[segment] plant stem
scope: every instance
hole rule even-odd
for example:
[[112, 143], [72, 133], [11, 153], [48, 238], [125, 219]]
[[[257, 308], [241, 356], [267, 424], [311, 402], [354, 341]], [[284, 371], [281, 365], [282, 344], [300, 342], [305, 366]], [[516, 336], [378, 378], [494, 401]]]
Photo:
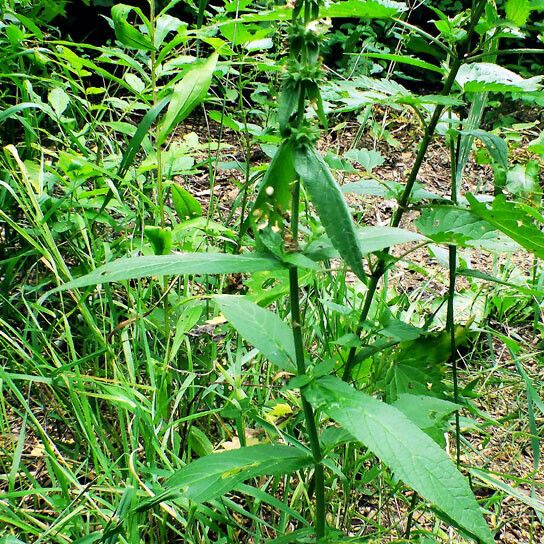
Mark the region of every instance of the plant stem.
[[[454, 402], [458, 403], [459, 399], [458, 384], [458, 375], [455, 330], [455, 311], [454, 304], [455, 300], [456, 282], [457, 256], [457, 246], [452, 244], [448, 246], [449, 270], [449, 281], [446, 324], [446, 330], [449, 334], [450, 338], [450, 361], [452, 365], [452, 374], [454, 394]], [[458, 201], [458, 172], [461, 150], [461, 139], [459, 134], [456, 140], [451, 139], [450, 143], [451, 181], [451, 201], [456, 205]], [[460, 466], [460, 426], [459, 411], [455, 412], [456, 457], [456, 463], [458, 469]]]
[[[405, 212], [415, 183], [430, 143], [433, 137], [445, 106], [437, 104], [430, 121], [425, 130], [423, 138], [420, 143], [414, 164], [411, 170], [404, 190], [398, 202], [398, 206], [391, 220], [391, 227], [398, 227]], [[454, 59], [441, 93], [442, 96], [449, 96], [454, 84], [456, 77], [470, 46], [471, 39], [474, 33], [476, 25], [485, 9], [486, 1], [481, 0], [473, 11], [466, 39], [460, 46]], [[361, 334], [377, 289], [379, 281], [386, 271], [386, 259], [389, 252], [389, 247], [384, 251], [385, 256], [379, 257], [371, 277], [357, 328], [357, 335]], [[344, 381], [349, 381], [356, 357], [358, 347], [352, 347], [349, 352], [343, 375]]]
[[[314, 460], [316, 505], [315, 518], [315, 527], [317, 539], [323, 538], [325, 532], [325, 505], [324, 478], [321, 449], [317, 430], [315, 414], [310, 404], [302, 394], [301, 399], [310, 446]], [[296, 366], [298, 375], [302, 376], [306, 374], [306, 368], [302, 332], [302, 318], [300, 310], [298, 270], [297, 266], [291, 266], [289, 270], [290, 300], [292, 328], [295, 347]], [[294, 183], [292, 198], [291, 217], [291, 232], [295, 246], [297, 245], [300, 195], [300, 180], [297, 176]]]
[[[160, 227], [165, 228], [164, 198], [162, 172], [162, 147], [156, 142], [156, 149], [157, 171], [156, 175], [157, 185], [157, 198], [159, 210], [159, 217]], [[150, 55], [151, 71], [151, 81], [153, 101], [154, 107], [157, 103], [158, 99], [156, 71], [156, 66], [157, 62], [155, 49], [153, 48]], [[155, 0], [149, 0], [150, 10], [150, 32], [151, 42], [155, 44], [156, 11]], [[158, 128], [156, 130], [158, 133]]]

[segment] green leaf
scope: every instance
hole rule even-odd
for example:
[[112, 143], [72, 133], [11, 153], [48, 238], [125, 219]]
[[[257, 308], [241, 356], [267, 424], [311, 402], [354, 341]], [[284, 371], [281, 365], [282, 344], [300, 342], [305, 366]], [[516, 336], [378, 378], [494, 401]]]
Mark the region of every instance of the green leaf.
[[118, 171], [118, 176], [122, 178], [124, 177], [133, 163], [139, 150], [143, 140], [149, 131], [154, 122], [158, 116], [170, 101], [171, 97], [169, 96], [164, 98], [148, 110], [140, 122], [123, 155]]
[[[360, 251], [363, 255], [372, 253], [400, 244], [412, 242], [422, 242], [427, 240], [427, 238], [418, 233], [399, 228], [391, 227], [367, 227], [363, 228], [357, 228], [355, 232]], [[308, 245], [305, 251], [307, 256], [316, 261], [335, 258], [338, 254], [327, 235], [322, 237]]]
[[478, 129], [474, 129], [470, 130], [464, 130], [460, 131], [461, 134], [475, 137], [481, 140], [484, 144], [493, 160], [501, 167], [506, 170], [508, 166], [508, 148], [506, 142], [501, 138], [495, 134]]
[[320, 10], [320, 17], [363, 18], [367, 19], [374, 18], [391, 18], [407, 9], [404, 3], [391, 0], [347, 0], [342, 2], [334, 2]]
[[491, 63], [473, 63], [462, 65], [457, 74], [456, 81], [464, 92], [478, 93], [485, 92], [516, 92], [521, 91], [530, 92], [540, 90], [541, 86], [542, 75], [526, 79], [515, 73], [501, 66]]
[[50, 91], [48, 95], [48, 101], [58, 118], [62, 115], [68, 106], [70, 102], [70, 97], [61, 87], [56, 87]]
[[348, 151], [344, 155], [344, 157], [352, 161], [359, 163], [369, 174], [375, 168], [382, 165], [385, 161], [384, 157], [378, 152], [373, 150], [361, 149], [353, 149]]
[[203, 64], [193, 68], [175, 85], [168, 109], [163, 119], [159, 125], [157, 139], [157, 144], [162, 145], [177, 125], [183, 121], [206, 97], [212, 80], [213, 73], [216, 67], [218, 57], [218, 53], [213, 53]]
[[185, 189], [177, 184], [173, 183], [170, 185], [173, 204], [179, 219], [182, 221], [188, 220], [197, 217], [202, 216], [202, 208], [198, 200], [194, 197]]
[[281, 369], [291, 371], [295, 370], [295, 350], [292, 330], [287, 323], [275, 314], [259, 306], [247, 298], [239, 295], [220, 295], [214, 297], [221, 311], [225, 317], [234, 327], [242, 337], [258, 349], [268, 360], [276, 365]]
[[209, 455], [213, 453], [213, 445], [210, 441], [206, 434], [200, 429], [194, 425], [191, 425], [189, 432], [188, 441], [190, 447], [199, 457], [203, 457]]
[[525, 196], [541, 192], [540, 182], [539, 181], [540, 167], [537, 161], [528, 161], [525, 165], [518, 164], [509, 169], [506, 176], [506, 184], [505, 189], [512, 194]]
[[397, 400], [392, 405], [399, 410], [437, 443], [444, 448], [446, 444], [444, 433], [448, 430], [451, 414], [458, 410], [460, 406], [449, 401], [426, 395], [401, 394]]
[[312, 464], [313, 460], [310, 454], [306, 452], [293, 447], [282, 445], [258, 445], [209, 455], [192, 462], [174, 474], [167, 480], [163, 492], [140, 504], [136, 510], [141, 511], [146, 510], [157, 504], [166, 500], [171, 500], [183, 497], [200, 503], [205, 502], [225, 494], [245, 480], [263, 475], [273, 475], [288, 474]]
[[339, 423], [394, 471], [398, 477], [460, 526], [487, 544], [492, 544], [494, 540], [484, 519], [477, 503], [467, 482], [443, 450], [428, 436], [397, 409], [354, 389], [337, 378], [329, 376], [315, 381], [305, 389], [305, 395], [312, 405]]
[[532, 289], [518, 284], [502, 280], [498, 278], [477, 270], [462, 268], [457, 268], [457, 275], [467, 277], [478, 279], [489, 282], [494, 283], [512, 288], [530, 297], [544, 297], [544, 291], [536, 289]]
[[528, 146], [528, 150], [534, 153], [539, 155], [544, 156], [544, 132], [543, 130], [538, 137], [530, 142], [529, 142]]
[[[537, 496], [531, 496], [523, 489], [515, 488], [503, 481], [498, 479], [495, 474], [487, 472], [481, 469], [471, 468], [470, 473], [487, 485], [525, 504], [536, 511], [544, 514], [544, 500]], [[511, 475], [505, 475], [506, 479], [511, 479]]]
[[132, 48], [140, 50], [151, 51], [155, 49], [149, 37], [143, 34], [136, 28], [127, 21], [129, 15], [133, 10], [138, 14], [143, 21], [148, 22], [139, 8], [123, 4], [117, 4], [112, 7], [111, 13], [114, 29], [117, 39], [126, 46]]
[[288, 209], [291, 197], [291, 185], [295, 176], [292, 145], [288, 142], [284, 142], [276, 152], [272, 161], [268, 168], [259, 188], [257, 196], [250, 215], [250, 221], [254, 223], [255, 230], [258, 231], [263, 225], [279, 227], [283, 225], [283, 215]]
[[282, 263], [274, 259], [256, 254], [240, 255], [233, 255], [218, 253], [189, 253], [160, 256], [146, 256], [117, 259], [94, 270], [90, 273], [67, 283], [51, 291], [50, 293], [106, 283], [136, 279], [148, 276], [157, 276], [193, 274], [217, 274], [250, 273], [268, 270], [279, 270], [284, 269]]
[[459, 245], [467, 245], [467, 242], [480, 239], [488, 232], [495, 230], [493, 226], [468, 210], [463, 209], [451, 206], [440, 206], [431, 208], [424, 209], [415, 224], [421, 233], [432, 239], [436, 243], [445, 243]]
[[523, 26], [527, 23], [531, 10], [531, 4], [529, 0], [507, 0], [505, 6], [506, 15], [507, 19], [515, 25], [519, 27]]
[[[387, 199], [398, 198], [404, 192], [405, 184], [391, 181], [379, 181], [372, 179], [367, 179], [348, 183], [341, 186], [341, 189], [344, 194], [349, 194], [349, 193], [374, 196], [380, 196]], [[428, 191], [420, 184], [416, 182], [410, 196], [410, 202], [416, 202], [427, 199], [442, 199], [438, 194]]]
[[313, 148], [303, 147], [295, 150], [295, 169], [309, 192], [325, 230], [332, 243], [346, 263], [361, 280], [366, 281], [366, 275], [362, 262], [362, 256], [356, 236], [353, 221], [340, 189], [326, 164]]
[[541, 224], [538, 226], [532, 221], [536, 214], [530, 214], [519, 205], [507, 201], [503, 195], [496, 196], [490, 208], [486, 204], [479, 202], [472, 194], [467, 193], [466, 197], [470, 204], [472, 211], [481, 218], [491, 224], [539, 258], [544, 258], [544, 233], [541, 231], [542, 221], [537, 221]]
[[146, 237], [150, 242], [155, 255], [165, 255], [169, 254], [172, 248], [172, 232], [170, 228], [164, 228], [157, 226], [144, 226], [144, 233]]

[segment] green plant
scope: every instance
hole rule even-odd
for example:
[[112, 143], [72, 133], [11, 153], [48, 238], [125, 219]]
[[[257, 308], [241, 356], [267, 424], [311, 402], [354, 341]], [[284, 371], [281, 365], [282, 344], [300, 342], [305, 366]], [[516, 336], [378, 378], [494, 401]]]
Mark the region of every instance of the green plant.
[[[42, 75], [49, 108], [37, 96], [26, 110], [7, 93], [1, 119], [22, 125], [21, 142], [5, 147], [2, 163], [2, 312], [0, 336], [0, 413], [2, 492], [0, 515], [7, 528], [2, 536], [61, 542], [219, 541], [326, 542], [398, 538], [414, 542], [445, 538], [440, 525], [418, 520], [417, 511], [459, 529], [459, 539], [493, 540], [482, 514], [500, 510], [503, 496], [514, 496], [538, 512], [539, 386], [523, 366], [534, 357], [484, 317], [540, 328], [542, 234], [536, 158], [511, 166], [502, 130], [484, 131], [485, 95], [539, 97], [539, 78], [524, 78], [490, 61], [501, 59], [498, 38], [505, 25], [494, 5], [481, 1], [452, 17], [436, 10], [436, 35], [414, 26], [400, 3], [344, 1], [326, 6], [304, 0], [293, 7], [235, 3], [219, 7], [200, 1], [196, 29], [185, 25], [151, 2], [148, 11], [117, 3], [110, 19], [118, 42], [100, 47], [46, 40], [42, 45], [55, 68]], [[489, 427], [506, 428], [510, 413], [500, 421], [480, 408], [478, 388], [506, 363], [493, 352], [493, 338], [509, 348], [517, 379], [503, 369], [496, 379], [518, 384], [528, 416], [519, 433], [534, 456], [530, 498], [501, 482], [486, 459], [469, 457], [473, 430], [485, 446], [493, 437]], [[350, 17], [372, 34], [374, 28], [390, 28], [395, 49], [361, 53], [384, 68], [382, 78], [355, 73], [343, 80], [325, 71], [320, 54], [332, 20]], [[390, 111], [412, 125], [408, 136], [420, 142], [405, 183], [385, 179], [391, 136], [372, 150], [366, 132], [380, 140]], [[470, 252], [501, 251], [505, 247], [534, 254], [530, 275], [508, 276], [496, 256], [492, 274], [472, 268]], [[465, 170], [476, 141], [481, 161], [493, 164], [496, 198], [464, 192]], [[451, 187], [426, 187], [423, 166], [441, 135], [450, 149]], [[398, 71], [406, 64], [441, 75], [445, 83], [440, 95], [417, 93], [398, 83]], [[205, 119], [218, 123], [217, 140], [206, 129], [179, 138], [177, 128], [210, 93]], [[405, 32], [429, 41], [441, 51], [442, 67], [403, 54]], [[235, 164], [239, 175], [228, 212], [220, 195], [222, 170]], [[389, 226], [362, 226], [382, 198], [394, 208]], [[91, 70], [105, 79], [102, 105], [94, 104], [88, 78]], [[346, 111], [361, 111], [352, 145], [344, 145]], [[34, 444], [49, 480], [34, 471], [27, 444]], [[445, 451], [449, 431], [455, 433], [456, 467]], [[337, 149], [320, 153], [331, 131], [338, 134]], [[362, 178], [339, 186], [332, 171]], [[49, 119], [22, 117], [25, 110], [45, 112]], [[208, 186], [182, 184], [190, 174]], [[393, 500], [401, 514], [387, 517]], [[26, 48], [25, 39], [12, 43], [15, 51]], [[433, 261], [416, 256], [428, 247]], [[471, 472], [471, 486], [458, 469]], [[465, 359], [482, 368], [467, 370]], [[281, 69], [269, 66], [282, 57]]]

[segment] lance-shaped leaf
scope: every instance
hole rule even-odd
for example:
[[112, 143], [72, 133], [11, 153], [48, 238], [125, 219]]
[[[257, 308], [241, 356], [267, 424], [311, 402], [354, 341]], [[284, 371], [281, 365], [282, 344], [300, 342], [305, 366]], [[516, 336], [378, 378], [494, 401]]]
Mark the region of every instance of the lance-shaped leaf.
[[315, 408], [320, 410], [339, 423], [357, 439], [364, 444], [392, 470], [402, 480], [449, 517], [453, 521], [486, 544], [492, 544], [494, 540], [482, 515], [468, 483], [443, 450], [428, 436], [397, 409], [355, 389], [338, 378], [327, 376], [313, 382], [305, 389], [305, 396]]
[[127, 21], [129, 14], [134, 10], [144, 22], [149, 23], [139, 8], [123, 4], [118, 4], [113, 6], [111, 11], [115, 34], [118, 40], [125, 46], [141, 50], [152, 51], [154, 47], [149, 36], [143, 34], [136, 28]]
[[295, 170], [303, 182], [309, 193], [328, 236], [334, 246], [346, 263], [361, 280], [365, 281], [366, 276], [362, 262], [362, 256], [351, 215], [342, 195], [340, 188], [332, 175], [328, 166], [313, 148], [305, 146], [298, 148], [295, 152]]
[[197, 106], [202, 102], [207, 95], [218, 58], [218, 54], [214, 52], [203, 64], [193, 68], [176, 84], [166, 113], [159, 126], [157, 141], [158, 145], [162, 145], [177, 125], [183, 121], [193, 110]]
[[314, 463], [310, 453], [293, 447], [282, 445], [258, 445], [209, 455], [198, 459], [184, 467], [169, 478], [164, 487], [164, 491], [139, 505], [137, 511], [146, 510], [161, 502], [182, 497], [201, 503], [218, 497], [228, 492], [245, 480], [263, 475], [271, 475], [288, 474]]
[[51, 291], [50, 293], [64, 290], [120, 281], [137, 279], [148, 276], [157, 276], [193, 274], [217, 274], [250, 273], [261, 271], [284, 269], [282, 263], [272, 258], [261, 256], [257, 254], [247, 255], [233, 255], [217, 253], [194, 253], [190, 254], [183, 254], [147, 256], [117, 259], [94, 270], [90, 273], [67, 283]]
[[[504, 195], [500, 195], [495, 198], [490, 207], [483, 203], [478, 201], [472, 194], [468, 193], [466, 197], [474, 213], [492, 225], [538, 257], [539, 258], [544, 258], [544, 233], [541, 231], [544, 221], [538, 214], [533, 213], [528, 209], [514, 203], [507, 201]], [[540, 225], [535, 225], [535, 219]]]
[[222, 295], [214, 297], [226, 319], [230, 322], [242, 337], [254, 346], [270, 361], [283, 370], [295, 371], [295, 349], [292, 331], [286, 322], [281, 320], [276, 314], [259, 306], [245, 297], [236, 295]]

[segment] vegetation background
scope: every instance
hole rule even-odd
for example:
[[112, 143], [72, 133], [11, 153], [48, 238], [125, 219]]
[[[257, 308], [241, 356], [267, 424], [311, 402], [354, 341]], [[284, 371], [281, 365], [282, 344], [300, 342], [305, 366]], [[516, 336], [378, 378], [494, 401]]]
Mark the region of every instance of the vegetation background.
[[541, 466], [543, 415], [542, 305], [544, 301], [542, 183], [544, 152], [544, 2], [540, 0], [337, 1], [190, 0], [0, 0], [0, 543], [223, 543], [390, 542], [439, 543], [544, 542]]

